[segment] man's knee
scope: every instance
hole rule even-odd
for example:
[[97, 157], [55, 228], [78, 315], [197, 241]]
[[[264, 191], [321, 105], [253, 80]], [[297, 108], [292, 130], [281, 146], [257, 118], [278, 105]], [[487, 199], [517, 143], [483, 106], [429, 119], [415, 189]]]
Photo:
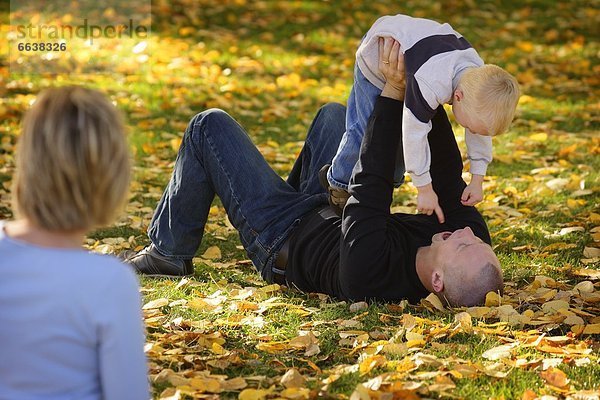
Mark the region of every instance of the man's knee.
[[195, 136], [206, 134], [210, 134], [213, 132], [219, 132], [223, 131], [218, 127], [235, 120], [228, 114], [228, 113], [221, 109], [217, 108], [211, 108], [197, 114], [190, 120], [189, 126], [186, 135], [191, 136], [192, 140], [196, 141], [201, 138]]
[[218, 123], [232, 118], [228, 113], [221, 109], [217, 108], [212, 108], [201, 112], [195, 115], [190, 121], [190, 125], [195, 126], [206, 124], [214, 123]]
[[[327, 103], [321, 107], [313, 123], [313, 128], [312, 132], [313, 138], [311, 138], [312, 142], [316, 140], [321, 143], [320, 146], [325, 146], [326, 142], [328, 144], [333, 143], [336, 150], [345, 129], [345, 121], [346, 107], [338, 103]], [[319, 136], [316, 138], [313, 136], [315, 135]]]
[[346, 107], [339, 103], [331, 102], [324, 105], [320, 108], [319, 113], [326, 115], [331, 118], [336, 120], [341, 117], [343, 121], [345, 119]]

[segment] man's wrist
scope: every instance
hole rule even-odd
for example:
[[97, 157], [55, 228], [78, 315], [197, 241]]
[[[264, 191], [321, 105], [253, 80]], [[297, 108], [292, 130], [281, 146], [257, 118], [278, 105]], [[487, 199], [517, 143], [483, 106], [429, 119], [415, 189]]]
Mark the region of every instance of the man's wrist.
[[381, 96], [391, 98], [393, 99], [402, 101], [404, 98], [404, 94], [405, 90], [402, 88], [398, 88], [394, 86], [388, 82], [387, 81], [382, 91]]

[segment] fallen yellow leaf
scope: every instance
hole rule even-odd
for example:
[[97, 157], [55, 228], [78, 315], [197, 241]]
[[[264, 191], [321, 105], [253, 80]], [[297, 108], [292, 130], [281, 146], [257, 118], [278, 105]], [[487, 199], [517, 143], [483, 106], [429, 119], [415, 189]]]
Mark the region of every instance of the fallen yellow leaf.
[[241, 400], [261, 400], [265, 399], [268, 395], [272, 393], [273, 389], [269, 388], [270, 389], [245, 389], [241, 392], [240, 393], [238, 399]]
[[204, 253], [201, 257], [207, 259], [220, 259], [222, 255], [221, 256], [221, 251], [219, 247], [217, 246], [210, 246]]
[[499, 294], [495, 292], [489, 292], [486, 294], [485, 305], [487, 307], [496, 307], [500, 305], [501, 303], [501, 298]]

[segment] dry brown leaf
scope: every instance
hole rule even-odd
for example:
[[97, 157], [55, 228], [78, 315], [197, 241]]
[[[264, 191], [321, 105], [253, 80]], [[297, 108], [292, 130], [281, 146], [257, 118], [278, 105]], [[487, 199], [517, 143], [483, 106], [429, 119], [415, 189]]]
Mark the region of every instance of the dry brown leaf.
[[595, 323], [597, 324], [590, 324], [585, 326], [582, 333], [585, 334], [600, 334], [600, 323]]
[[447, 376], [443, 375], [439, 375], [435, 377], [435, 383], [431, 385], [428, 386], [428, 390], [431, 391], [435, 392], [439, 392], [448, 391], [446, 390], [454, 389], [456, 386], [452, 379]]
[[528, 389], [522, 394], [521, 399], [522, 400], [534, 400], [538, 398], [538, 396], [535, 392], [530, 389]]
[[567, 316], [563, 321], [564, 324], [569, 325], [584, 325], [585, 323], [585, 321], [580, 317], [576, 315], [569, 315], [571, 316]]
[[557, 368], [549, 368], [548, 370], [540, 372], [540, 376], [549, 384], [559, 388], [563, 388], [567, 386], [569, 382], [569, 380], [566, 375], [563, 371]]
[[281, 378], [280, 382], [284, 387], [289, 388], [300, 388], [306, 386], [306, 379], [299, 373], [297, 369], [291, 368]]
[[426, 298], [421, 300], [421, 303], [428, 309], [432, 311], [438, 310], [439, 311], [443, 311], [443, 312], [447, 311], [444, 307], [441, 301], [438, 297], [438, 296], [433, 293], [430, 293]]
[[472, 319], [471, 315], [467, 312], [461, 312], [455, 315], [455, 323], [457, 323], [460, 328], [467, 333], [468, 333], [472, 332], [473, 328]]
[[581, 293], [593, 293], [595, 290], [593, 283], [590, 281], [582, 281], [577, 284], [573, 289]]
[[305, 351], [304, 355], [308, 357], [318, 354], [320, 350], [316, 336], [311, 332], [307, 332], [290, 340], [288, 344], [290, 347], [298, 349], [304, 349]]
[[591, 247], [587, 247], [587, 245], [584, 249], [583, 254], [584, 257], [589, 258], [596, 258], [600, 257], [600, 248]]
[[562, 310], [568, 310], [569, 308], [569, 302], [564, 300], [554, 300], [543, 304], [542, 309], [544, 313], [549, 314], [558, 312]]

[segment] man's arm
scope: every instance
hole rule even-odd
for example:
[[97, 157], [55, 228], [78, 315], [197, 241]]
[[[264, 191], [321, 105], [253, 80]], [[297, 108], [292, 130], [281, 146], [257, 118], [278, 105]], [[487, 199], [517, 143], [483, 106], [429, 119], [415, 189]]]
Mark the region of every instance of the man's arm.
[[438, 196], [439, 203], [446, 214], [459, 207], [462, 207], [461, 200], [461, 196], [466, 185], [462, 178], [463, 165], [460, 151], [457, 144], [456, 139], [447, 115], [443, 107], [441, 105], [437, 110], [432, 120], [432, 129], [428, 136], [428, 140], [431, 153], [431, 159], [430, 172], [434, 189]]
[[[345, 296], [352, 299], [372, 298], [376, 294], [384, 298], [383, 290], [393, 280], [397, 270], [389, 268], [392, 245], [388, 232], [388, 226], [393, 189], [393, 177], [395, 162], [395, 150], [400, 143], [402, 115], [402, 102], [386, 97], [377, 98], [361, 147], [359, 159], [349, 185], [350, 198], [344, 210], [342, 225], [342, 237], [340, 253], [340, 266], [339, 279]], [[376, 288], [381, 284], [381, 289]]]

